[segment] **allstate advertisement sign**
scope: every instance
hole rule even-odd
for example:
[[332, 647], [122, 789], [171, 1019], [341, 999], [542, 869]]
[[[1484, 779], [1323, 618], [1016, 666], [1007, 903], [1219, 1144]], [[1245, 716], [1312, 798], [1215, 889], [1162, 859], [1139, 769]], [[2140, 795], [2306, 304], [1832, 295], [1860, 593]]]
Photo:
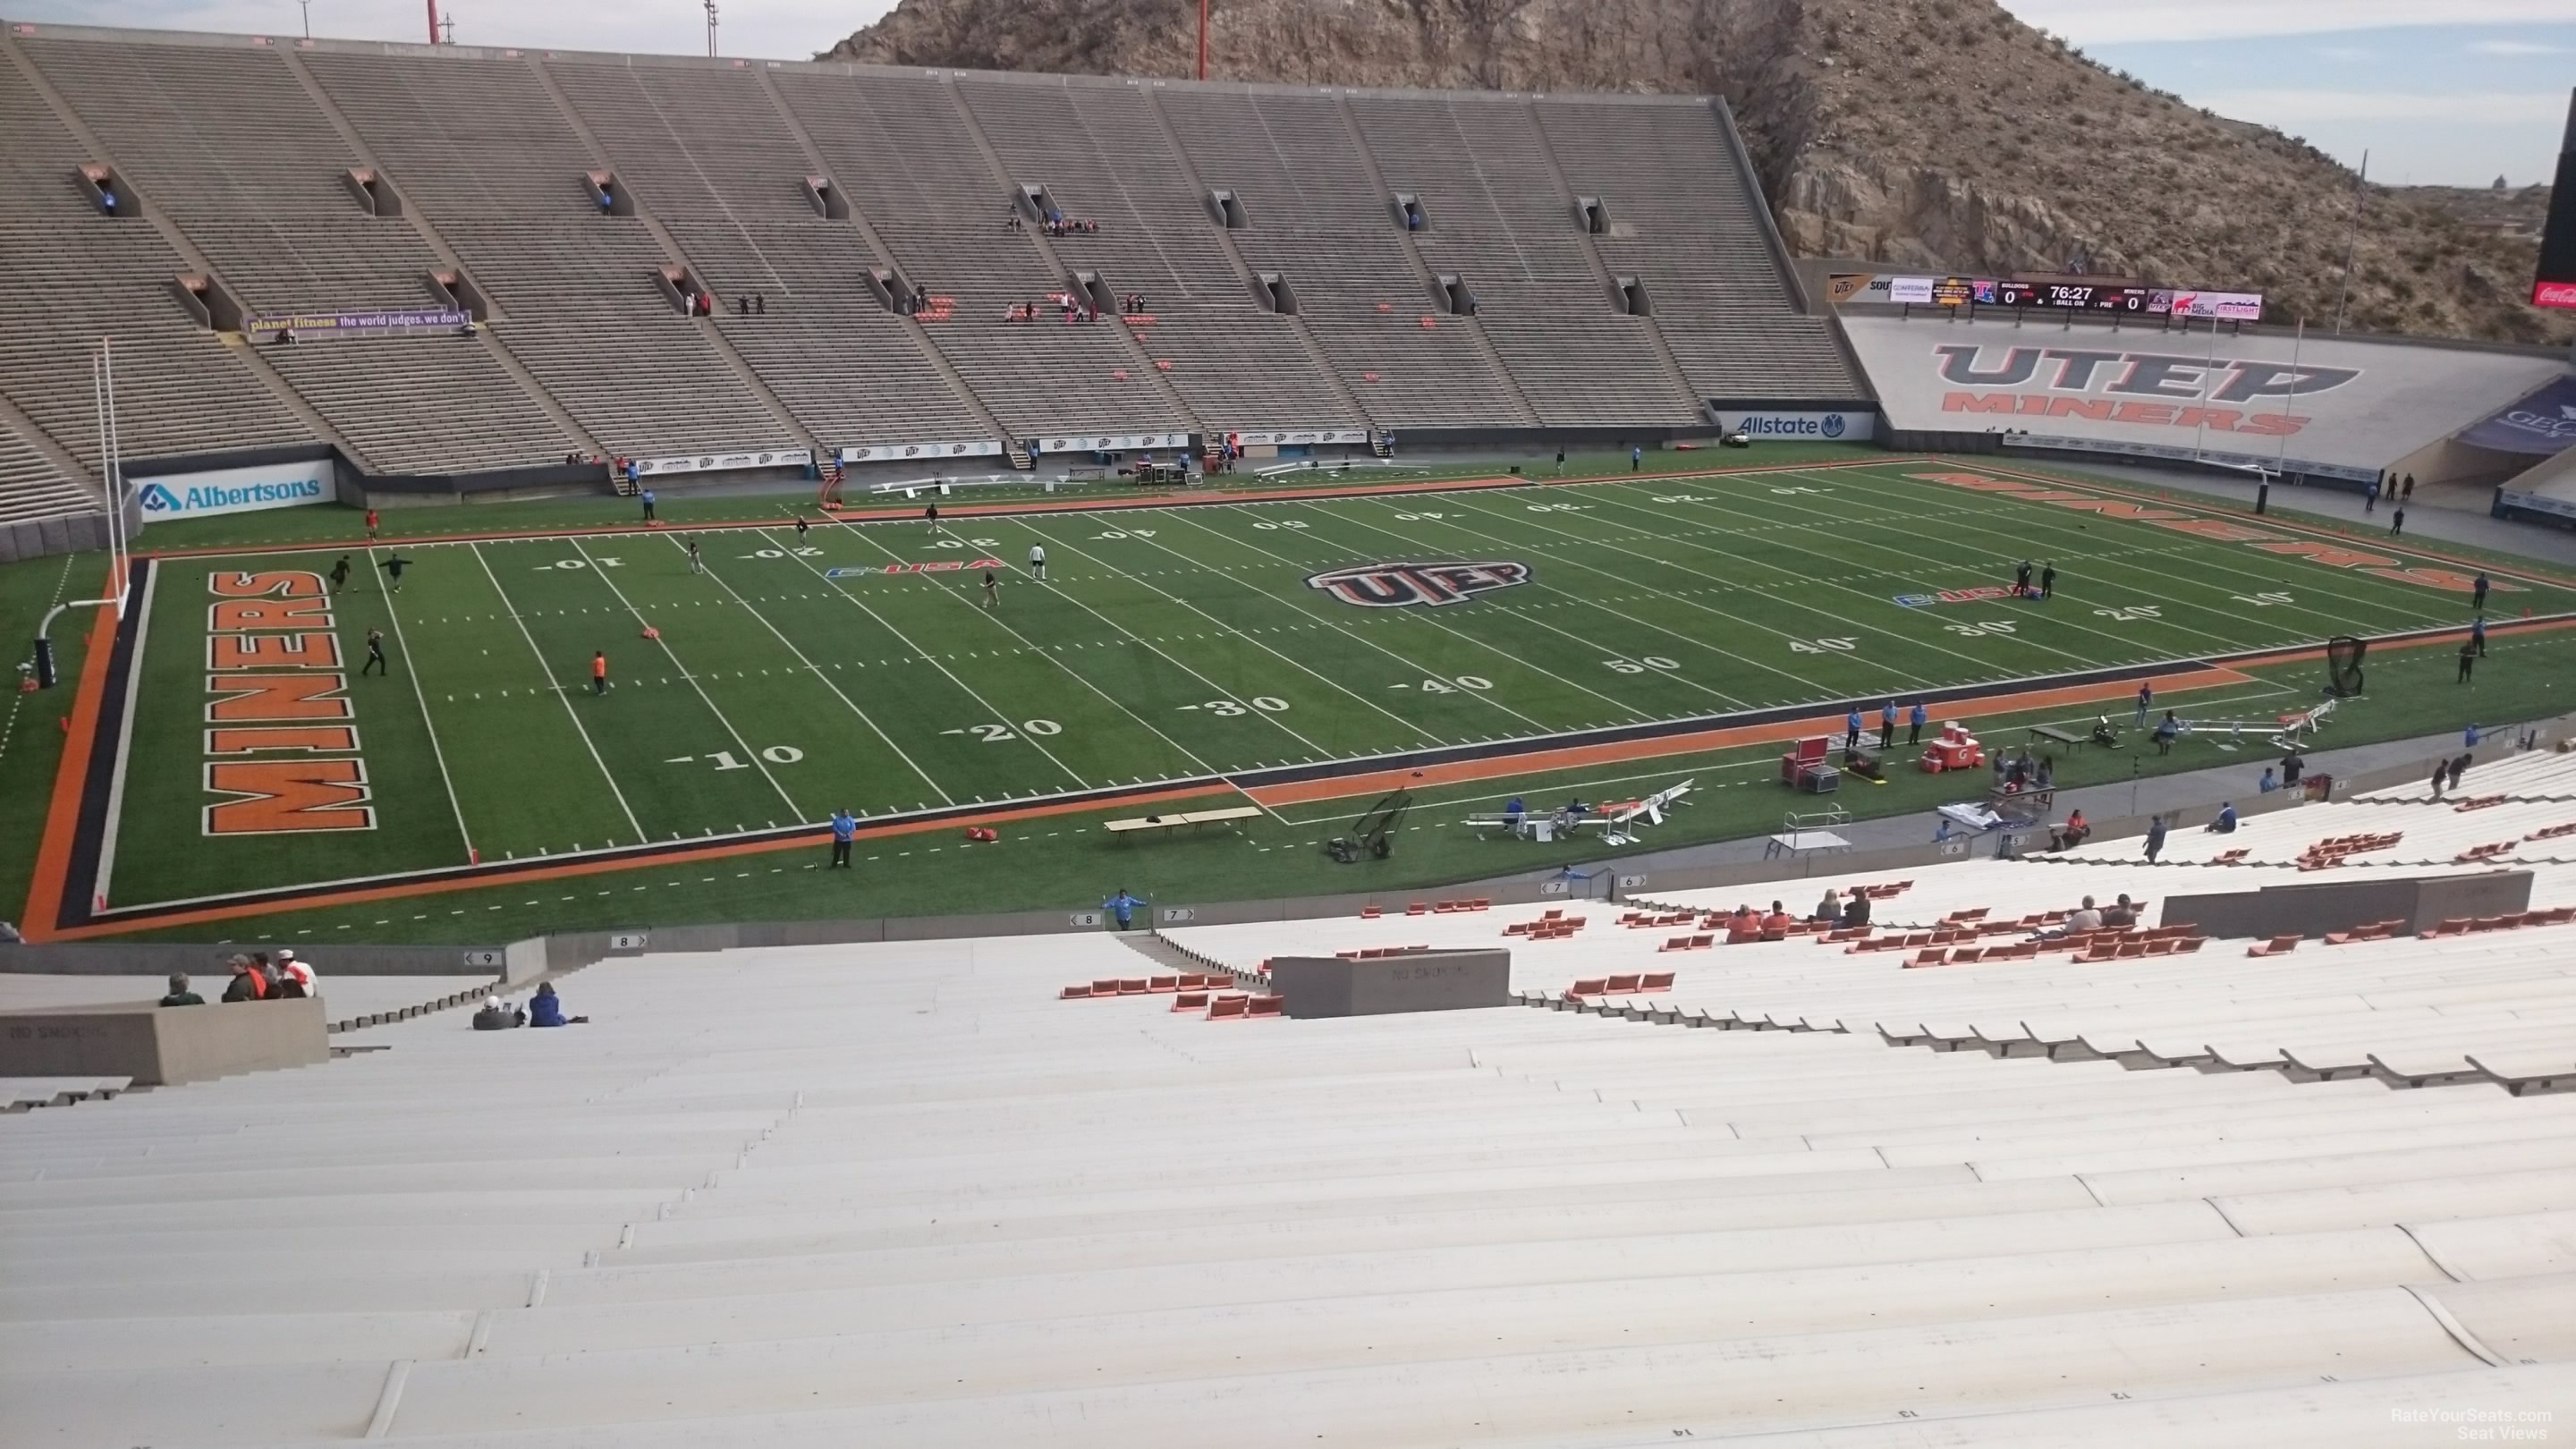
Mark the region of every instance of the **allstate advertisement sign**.
[[330, 459], [129, 479], [146, 522], [214, 515], [332, 502], [336, 499], [336, 472]]
[[1797, 439], [1821, 441], [1868, 441], [1874, 438], [1876, 415], [1865, 411], [1789, 412], [1726, 410], [1716, 412], [1720, 425], [1729, 433], [1740, 432], [1754, 439]]

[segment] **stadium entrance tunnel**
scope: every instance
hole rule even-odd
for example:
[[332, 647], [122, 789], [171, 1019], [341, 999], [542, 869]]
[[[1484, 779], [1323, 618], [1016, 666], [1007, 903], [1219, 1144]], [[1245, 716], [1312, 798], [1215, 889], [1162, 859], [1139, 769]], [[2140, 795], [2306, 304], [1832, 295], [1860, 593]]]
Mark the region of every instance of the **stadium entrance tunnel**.
[[1248, 216], [1239, 198], [1230, 190], [1212, 189], [1209, 193], [1210, 210], [1219, 224], [1226, 230], [1240, 230], [1248, 227]]
[[1614, 278], [1617, 305], [1624, 315], [1650, 316], [1653, 310], [1643, 278], [1631, 275], [1625, 275]]
[[372, 168], [355, 166], [342, 172], [342, 181], [359, 207], [371, 216], [388, 217], [401, 215], [404, 209], [399, 195], [388, 180]]
[[1295, 315], [1299, 310], [1297, 300], [1283, 273], [1264, 272], [1257, 274], [1255, 291], [1258, 303], [1267, 311], [1283, 315]]
[[808, 201], [824, 218], [836, 220], [847, 219], [851, 213], [848, 203], [832, 180], [826, 176], [806, 176], [804, 180], [804, 189]]
[[1611, 225], [1605, 203], [1599, 197], [1583, 196], [1576, 199], [1579, 221], [1584, 231], [1593, 235], [1609, 235]]

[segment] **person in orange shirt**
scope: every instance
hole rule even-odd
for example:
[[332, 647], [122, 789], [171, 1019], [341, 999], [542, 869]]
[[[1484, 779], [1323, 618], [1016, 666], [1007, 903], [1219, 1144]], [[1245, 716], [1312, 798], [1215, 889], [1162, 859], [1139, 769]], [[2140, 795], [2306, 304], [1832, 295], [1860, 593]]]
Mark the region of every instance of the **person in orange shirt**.
[[596, 651], [591, 662], [591, 672], [594, 694], [603, 695], [607, 687], [608, 668], [604, 651]]
[[365, 515], [365, 526], [368, 539], [372, 542], [377, 538], [379, 529], [379, 517], [376, 509], [370, 506]]
[[1772, 904], [1770, 912], [1760, 923], [1765, 936], [1776, 932], [1784, 932], [1795, 923], [1784, 910], [1781, 902], [1775, 900]]

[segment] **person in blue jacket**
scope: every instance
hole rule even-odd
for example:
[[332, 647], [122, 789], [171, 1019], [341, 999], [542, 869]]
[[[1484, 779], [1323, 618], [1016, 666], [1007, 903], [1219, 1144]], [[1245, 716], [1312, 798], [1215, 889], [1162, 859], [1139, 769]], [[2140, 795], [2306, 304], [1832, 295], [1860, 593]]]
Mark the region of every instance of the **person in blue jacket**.
[[1123, 931], [1131, 928], [1133, 911], [1143, 902], [1129, 894], [1123, 887], [1102, 903], [1102, 908], [1110, 912], [1116, 929]]
[[1859, 709], [1855, 706], [1847, 713], [1845, 747], [1847, 751], [1856, 749], [1863, 731], [1863, 718]]
[[556, 1027], [587, 1023], [589, 1019], [585, 1016], [566, 1017], [562, 1011], [560, 999], [550, 981], [539, 985], [529, 1007], [529, 1026], [536, 1028]]

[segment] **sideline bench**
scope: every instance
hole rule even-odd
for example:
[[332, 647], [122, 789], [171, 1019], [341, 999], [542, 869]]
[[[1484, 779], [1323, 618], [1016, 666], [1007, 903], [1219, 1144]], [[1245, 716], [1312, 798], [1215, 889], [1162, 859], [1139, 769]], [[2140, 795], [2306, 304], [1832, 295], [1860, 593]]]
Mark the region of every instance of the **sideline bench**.
[[2052, 726], [2041, 725], [2029, 728], [2029, 735], [2035, 740], [2054, 742], [2065, 746], [2070, 749], [2081, 748], [2091, 742], [2089, 735], [2082, 735]]
[[1198, 826], [1257, 818], [1263, 813], [1257, 806], [1242, 806], [1216, 810], [1129, 818], [1106, 822], [1104, 828], [1111, 835], [1174, 829], [1183, 826]]

